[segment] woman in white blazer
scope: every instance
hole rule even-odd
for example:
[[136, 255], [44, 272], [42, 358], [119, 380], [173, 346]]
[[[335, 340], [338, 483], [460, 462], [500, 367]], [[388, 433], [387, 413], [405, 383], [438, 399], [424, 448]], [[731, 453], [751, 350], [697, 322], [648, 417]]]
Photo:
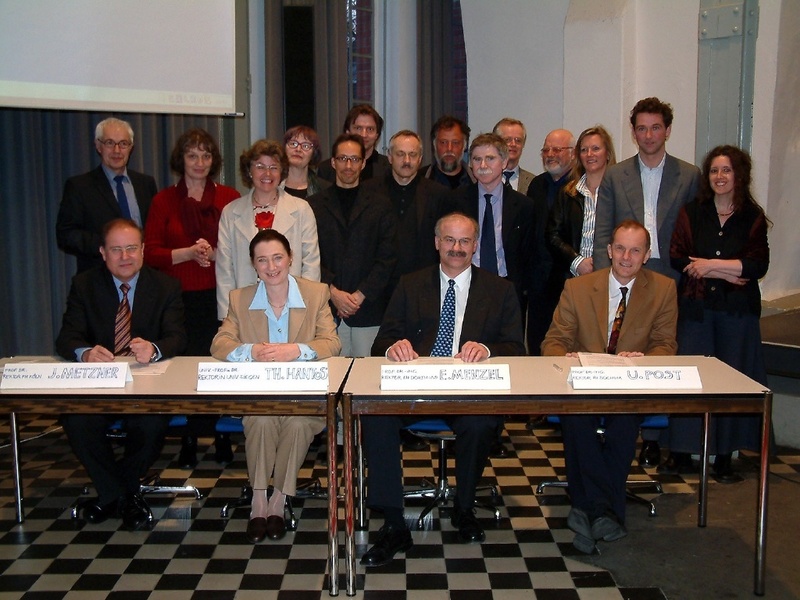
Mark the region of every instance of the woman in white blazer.
[[227, 205], [223, 210], [220, 218], [216, 262], [217, 298], [218, 316], [221, 321], [228, 313], [229, 294], [231, 290], [256, 283], [256, 278], [249, 255], [249, 243], [260, 229], [274, 229], [285, 236], [295, 251], [295, 258], [290, 271], [291, 275], [315, 281], [320, 281], [320, 259], [315, 216], [307, 202], [286, 193], [279, 185], [288, 171], [288, 161], [281, 143], [269, 140], [259, 140], [242, 153], [239, 160], [240, 175], [244, 184], [251, 189], [249, 193]]

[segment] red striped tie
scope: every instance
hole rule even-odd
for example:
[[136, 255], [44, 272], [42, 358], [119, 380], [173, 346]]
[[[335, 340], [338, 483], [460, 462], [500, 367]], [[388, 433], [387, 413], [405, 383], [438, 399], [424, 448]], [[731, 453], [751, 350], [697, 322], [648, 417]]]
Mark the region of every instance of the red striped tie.
[[123, 295], [118, 307], [115, 322], [115, 343], [114, 354], [118, 356], [129, 356], [132, 354], [130, 350], [131, 334], [131, 312], [127, 294], [130, 289], [129, 283], [121, 283], [120, 288]]

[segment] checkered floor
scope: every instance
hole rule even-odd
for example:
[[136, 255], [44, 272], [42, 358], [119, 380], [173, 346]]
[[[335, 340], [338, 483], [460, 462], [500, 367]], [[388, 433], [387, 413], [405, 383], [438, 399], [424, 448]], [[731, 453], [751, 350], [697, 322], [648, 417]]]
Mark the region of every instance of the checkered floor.
[[[280, 542], [251, 545], [243, 538], [249, 510], [236, 510], [228, 520], [220, 518], [220, 507], [238, 494], [246, 479], [243, 440], [234, 440], [235, 461], [225, 469], [213, 462], [213, 446], [192, 472], [176, 467], [179, 439], [170, 437], [155, 468], [161, 472], [162, 481], [175, 484], [192, 483], [205, 494], [199, 501], [190, 496], [147, 496], [156, 518], [151, 531], [125, 532], [115, 519], [97, 526], [71, 519], [69, 507], [88, 481], [54, 420], [22, 419], [21, 432], [26, 521], [20, 526], [15, 521], [8, 423], [0, 423], [0, 472], [4, 474], [0, 487], [0, 600], [77, 598], [171, 599], [314, 599], [328, 597], [326, 567], [326, 501], [314, 499], [296, 501], [299, 528]], [[498, 524], [488, 511], [477, 511], [487, 533], [486, 543], [475, 545], [459, 544], [446, 507], [433, 512], [422, 531], [413, 531], [415, 547], [385, 567], [366, 571], [359, 565], [357, 579], [358, 596], [369, 600], [444, 599], [466, 600], [532, 598], [543, 600], [651, 600], [665, 598], [658, 588], [618, 588], [611, 574], [580, 561], [565, 520], [570, 506], [563, 490], [550, 490], [538, 497], [533, 493], [539, 482], [563, 474], [563, 453], [558, 432], [544, 428], [531, 435], [524, 423], [512, 422], [507, 424], [506, 445], [511, 451], [507, 459], [494, 459], [485, 472], [485, 482], [497, 483], [501, 494], [497, 500], [502, 517]], [[433, 478], [436, 453], [432, 450], [404, 453], [406, 484], [417, 485], [422, 478]], [[301, 478], [319, 477], [324, 482], [326, 467], [313, 448], [300, 474]], [[691, 477], [659, 476], [667, 493], [693, 493]], [[375, 518], [356, 536], [359, 557], [383, 521]], [[425, 501], [408, 500], [407, 516], [412, 520]], [[656, 473], [633, 465], [632, 476], [644, 479]], [[344, 597], [344, 576], [339, 584]]]

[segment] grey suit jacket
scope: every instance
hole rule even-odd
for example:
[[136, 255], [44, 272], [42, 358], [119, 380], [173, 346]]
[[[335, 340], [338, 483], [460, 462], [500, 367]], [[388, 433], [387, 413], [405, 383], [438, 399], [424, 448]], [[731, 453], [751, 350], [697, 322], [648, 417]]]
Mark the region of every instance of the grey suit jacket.
[[529, 187], [535, 176], [533, 173], [524, 169], [520, 168], [519, 178], [516, 192], [517, 191], [522, 194], [526, 194]]
[[[598, 192], [593, 258], [595, 271], [610, 265], [607, 249], [614, 227], [625, 219], [633, 219], [644, 224], [644, 201], [638, 157], [634, 156], [608, 168]], [[658, 249], [660, 258], [648, 260], [647, 268], [679, 280], [680, 274], [671, 268], [669, 257], [670, 241], [680, 209], [697, 195], [700, 173], [698, 168], [667, 154], [657, 200]]]

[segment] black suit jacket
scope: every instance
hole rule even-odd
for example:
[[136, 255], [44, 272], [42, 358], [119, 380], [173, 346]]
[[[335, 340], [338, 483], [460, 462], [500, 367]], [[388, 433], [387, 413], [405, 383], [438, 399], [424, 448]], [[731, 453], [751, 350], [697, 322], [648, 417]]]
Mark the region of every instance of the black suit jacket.
[[338, 188], [334, 185], [307, 199], [316, 217], [320, 254], [321, 278], [322, 283], [335, 285], [338, 289], [351, 293], [359, 290], [365, 295], [365, 299], [358, 311], [345, 321], [352, 327], [363, 327], [378, 326], [381, 321], [388, 297], [387, 290], [396, 262], [394, 242], [396, 234], [396, 220], [389, 200], [375, 191], [360, 186], [348, 219], [343, 214], [337, 193]]
[[584, 197], [578, 190], [572, 195], [562, 188], [550, 211], [545, 234], [546, 243], [553, 256], [555, 275], [566, 281], [571, 275], [570, 268], [573, 260], [578, 256], [582, 239], [582, 231], [584, 216]]
[[[90, 172], [69, 178], [65, 184], [56, 224], [56, 234], [58, 246], [67, 253], [77, 255], [77, 271], [80, 272], [103, 263], [98, 249], [102, 244], [101, 232], [104, 225], [110, 221], [122, 216], [116, 197], [101, 166], [98, 166]], [[147, 215], [153, 197], [157, 192], [155, 180], [150, 176], [128, 169], [127, 174], [134, 189], [142, 220], [142, 227], [146, 223]]]
[[436, 222], [444, 213], [449, 190], [436, 182], [425, 178], [419, 172], [411, 185], [414, 185], [413, 208], [414, 214], [408, 216], [414, 220], [414, 226], [404, 225], [403, 219], [398, 213], [398, 209], [391, 200], [390, 187], [394, 181], [390, 171], [382, 178], [369, 180], [363, 184], [364, 188], [375, 192], [389, 199], [397, 218], [397, 234], [395, 242], [397, 261], [390, 286], [390, 295], [401, 276], [438, 263], [439, 256], [434, 243]]
[[[439, 327], [441, 300], [440, 271], [436, 265], [402, 277], [390, 301], [380, 328], [372, 347], [372, 356], [384, 356], [389, 346], [401, 339], [408, 339], [419, 356], [429, 356], [433, 347]], [[485, 344], [493, 356], [516, 356], [525, 354], [522, 329], [520, 323], [520, 309], [513, 284], [477, 267], [472, 266], [472, 276], [459, 344], [459, 348], [469, 340]]]
[[[79, 274], [73, 278], [61, 329], [56, 342], [56, 348], [59, 355], [68, 360], [75, 360], [75, 350], [82, 347], [102, 346], [113, 352], [115, 323], [119, 302], [118, 293], [111, 275], [104, 264]], [[133, 299], [131, 331], [132, 338], [140, 337], [156, 345], [165, 359], [184, 352], [187, 343], [181, 287], [177, 280], [147, 266], [142, 266]]]
[[[536, 284], [533, 280], [534, 266], [542, 260], [547, 252], [542, 239], [539, 243], [535, 238], [534, 233], [538, 221], [546, 217], [546, 215], [537, 216], [532, 200], [526, 196], [515, 191], [509, 186], [504, 186], [503, 195], [502, 226], [502, 240], [505, 256], [508, 278], [516, 286], [518, 294], [531, 289]], [[479, 196], [478, 184], [474, 183], [468, 186], [458, 188], [451, 193], [449, 210], [461, 212], [479, 221], [479, 201], [484, 201]], [[544, 229], [544, 222], [540, 228]]]

